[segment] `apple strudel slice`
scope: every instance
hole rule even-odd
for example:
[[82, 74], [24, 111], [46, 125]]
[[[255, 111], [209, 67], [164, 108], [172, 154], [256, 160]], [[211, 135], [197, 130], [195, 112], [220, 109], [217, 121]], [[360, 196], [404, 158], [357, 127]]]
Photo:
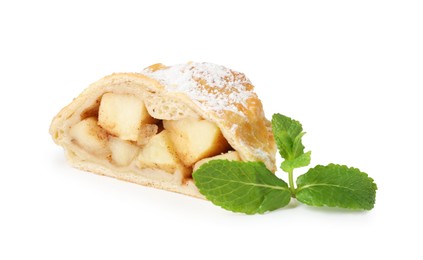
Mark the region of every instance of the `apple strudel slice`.
[[168, 67], [161, 64], [155, 64], [145, 69], [140, 73], [116, 73], [99, 80], [91, 85], [54, 117], [50, 127], [50, 133], [56, 143], [64, 148], [68, 160], [72, 166], [98, 174], [153, 187], [202, 198], [192, 179], [192, 172], [202, 164], [213, 159], [222, 159], [246, 161], [262, 161], [270, 171], [275, 171], [275, 158], [276, 148], [269, 121], [265, 118], [261, 102], [253, 90], [253, 86], [244, 74], [210, 63], [188, 63]]

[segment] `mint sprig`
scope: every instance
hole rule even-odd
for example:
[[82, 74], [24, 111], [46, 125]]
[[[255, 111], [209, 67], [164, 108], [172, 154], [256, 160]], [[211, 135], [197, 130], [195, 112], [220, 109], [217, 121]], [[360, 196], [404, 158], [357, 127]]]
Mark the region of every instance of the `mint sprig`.
[[288, 184], [274, 175], [260, 162], [242, 162], [223, 160], [214, 160], [204, 164], [192, 175], [200, 192], [209, 200], [227, 210], [249, 214], [262, 213], [286, 206], [292, 197], [305, 204], [313, 206], [322, 206], [369, 210], [374, 207], [377, 187], [372, 178], [358, 169], [342, 165], [330, 164], [326, 166], [319, 165], [308, 170], [308, 172], [298, 177], [296, 182], [298, 187], [295, 187], [293, 179], [293, 171], [297, 168], [308, 166], [311, 160], [311, 151], [304, 152], [305, 147], [302, 143], [303, 129], [301, 124], [297, 121], [280, 114], [275, 114], [272, 118], [272, 127], [275, 140], [281, 156], [284, 160], [281, 165], [281, 169], [288, 173]]

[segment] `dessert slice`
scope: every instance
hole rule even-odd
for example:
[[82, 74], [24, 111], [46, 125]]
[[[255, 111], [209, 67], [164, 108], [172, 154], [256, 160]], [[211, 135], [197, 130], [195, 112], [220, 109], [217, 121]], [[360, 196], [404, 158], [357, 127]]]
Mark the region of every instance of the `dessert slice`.
[[192, 172], [208, 161], [218, 159], [254, 161], [262, 161], [269, 170], [275, 170], [275, 158], [276, 148], [269, 121], [265, 118], [261, 102], [253, 91], [253, 85], [243, 74], [218, 65], [207, 63], [189, 63], [173, 66], [155, 65], [138, 73], [116, 73], [95, 82], [56, 115], [51, 124], [50, 131], [54, 141], [65, 149], [68, 160], [74, 167], [99, 174], [144, 185], [177, 192], [197, 197], [203, 197], [198, 191], [191, 177]]

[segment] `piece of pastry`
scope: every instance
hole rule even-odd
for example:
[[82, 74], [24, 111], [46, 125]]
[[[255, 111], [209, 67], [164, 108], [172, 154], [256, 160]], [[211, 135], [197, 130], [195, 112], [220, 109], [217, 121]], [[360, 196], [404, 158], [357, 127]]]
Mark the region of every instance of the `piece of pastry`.
[[265, 118], [261, 102], [253, 91], [253, 86], [244, 74], [211, 63], [189, 63], [168, 67], [157, 63], [138, 73], [118, 73], [107, 76], [91, 85], [55, 116], [51, 124], [50, 133], [56, 143], [64, 148], [69, 162], [76, 168], [123, 180], [202, 198], [192, 179], [192, 171], [211, 159], [221, 159], [251, 161], [262, 161], [270, 171], [275, 171], [275, 158], [276, 148], [269, 121]]

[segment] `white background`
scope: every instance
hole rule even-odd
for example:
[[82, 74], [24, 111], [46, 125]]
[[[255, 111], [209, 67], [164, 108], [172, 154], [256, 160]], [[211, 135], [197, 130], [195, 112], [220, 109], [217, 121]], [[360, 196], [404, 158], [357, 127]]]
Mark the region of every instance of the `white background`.
[[[422, 259], [422, 158], [423, 14], [422, 1], [216, 1], [177, 1], [50, 1], [1, 1], [0, 6], [0, 117], [1, 151], [0, 181], [0, 259], [242, 259], [246, 258], [277, 259], [384, 259]], [[63, 150], [52, 142], [48, 130], [52, 117], [91, 83], [110, 73], [137, 71], [154, 63], [177, 64], [187, 61], [210, 61], [246, 73], [254, 84], [268, 116], [277, 111], [301, 121], [307, 134], [304, 138], [306, 148], [312, 150], [312, 165], [334, 162], [357, 167], [374, 178], [379, 187], [375, 208], [368, 212], [353, 212], [333, 209], [311, 208], [294, 202], [289, 207], [263, 215], [246, 216], [225, 211], [205, 201], [78, 171], [66, 165]]]

